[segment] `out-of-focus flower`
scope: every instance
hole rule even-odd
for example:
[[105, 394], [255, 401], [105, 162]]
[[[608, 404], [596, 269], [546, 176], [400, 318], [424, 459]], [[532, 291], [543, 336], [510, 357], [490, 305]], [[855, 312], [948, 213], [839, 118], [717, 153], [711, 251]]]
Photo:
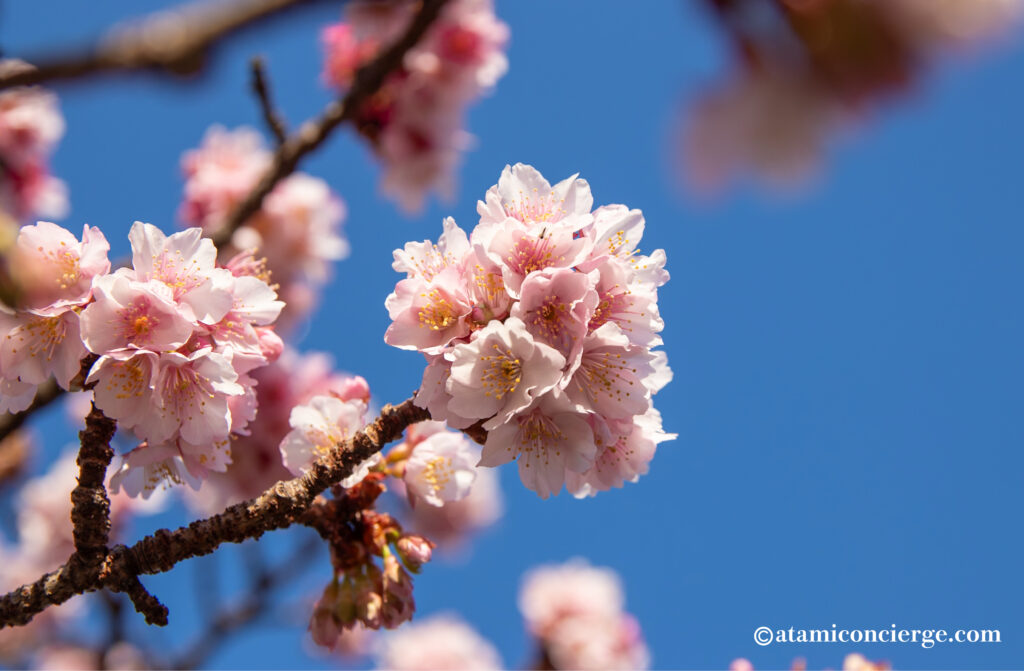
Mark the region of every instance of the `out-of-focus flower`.
[[[63, 217], [67, 209], [67, 197], [65, 184], [50, 174], [48, 166], [51, 154], [64, 132], [64, 121], [59, 111], [56, 95], [40, 87], [20, 87], [0, 92], [0, 212], [17, 221], [23, 221], [35, 215]], [[0, 61], [0, 71], [9, 72], [32, 67], [20, 61], [9, 59]]]
[[618, 576], [611, 570], [592, 567], [582, 560], [574, 560], [562, 565], [545, 566], [533, 570], [524, 577], [519, 597], [519, 606], [529, 631], [537, 638], [544, 656], [554, 669], [645, 669], [651, 661], [636, 618], [623, 611], [624, 597]]
[[382, 636], [377, 640], [376, 651], [377, 668], [398, 671], [465, 671], [504, 668], [495, 648], [468, 625], [453, 615], [436, 615]]
[[[363, 104], [356, 122], [360, 133], [371, 143], [384, 168], [382, 188], [408, 210], [419, 210], [429, 190], [450, 197], [454, 170], [471, 139], [462, 129], [465, 112], [470, 103], [493, 86], [508, 68], [504, 50], [509, 28], [495, 16], [492, 0], [456, 0], [447, 4], [416, 46], [406, 56], [400, 69], [390, 76], [375, 96]], [[346, 4], [344, 22], [324, 29], [323, 42], [326, 51], [324, 76], [329, 85], [345, 89], [352, 83], [355, 72], [401, 34], [414, 15], [412, 4], [394, 1], [356, 2]]]
[[834, 137], [893, 96], [908, 92], [946, 51], [984, 43], [1024, 16], [1024, 0], [980, 0], [972, 3], [955, 0], [893, 0], [879, 3], [856, 0], [819, 0], [812, 2], [778, 2], [774, 0], [740, 0], [708, 3], [740, 55], [735, 69], [722, 84], [710, 87], [686, 112], [683, 148], [688, 177], [699, 190], [719, 191], [735, 178], [749, 173], [775, 184], [790, 185], [804, 181], [816, 171]]
[[[294, 173], [277, 184], [264, 200], [260, 210], [235, 231], [229, 244], [220, 248], [220, 261], [239, 274], [248, 274], [274, 282], [275, 289], [288, 306], [279, 325], [289, 327], [300, 321], [315, 305], [317, 292], [330, 276], [330, 264], [347, 256], [349, 248], [339, 229], [346, 215], [344, 203], [322, 180], [303, 173]], [[198, 226], [208, 233], [217, 232], [232, 211], [254, 187], [269, 165], [272, 156], [257, 131], [244, 127], [230, 131], [214, 125], [207, 132], [199, 148], [186, 153], [181, 163], [186, 177], [184, 199], [179, 215], [185, 225]], [[249, 260], [244, 269], [241, 262]]]

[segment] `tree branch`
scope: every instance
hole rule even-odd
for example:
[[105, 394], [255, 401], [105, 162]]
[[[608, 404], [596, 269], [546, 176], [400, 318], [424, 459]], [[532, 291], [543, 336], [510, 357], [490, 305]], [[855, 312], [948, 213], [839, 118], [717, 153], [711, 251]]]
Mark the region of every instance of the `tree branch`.
[[265, 567], [252, 576], [244, 597], [240, 602], [220, 610], [203, 629], [199, 637], [167, 668], [182, 669], [194, 669], [204, 666], [207, 658], [232, 633], [259, 618], [269, 603], [274, 590], [296, 577], [303, 568], [319, 555], [316, 551], [321, 542], [318, 536], [311, 535], [287, 559], [272, 567]]
[[376, 420], [350, 438], [336, 445], [330, 454], [314, 463], [310, 471], [301, 477], [279, 482], [257, 497], [230, 507], [218, 514], [172, 531], [161, 529], [130, 547], [117, 545], [108, 552], [99, 571], [93, 571], [74, 554], [66, 564], [31, 583], [0, 597], [0, 626], [23, 625], [48, 606], [62, 603], [75, 595], [106, 587], [126, 592], [132, 597], [137, 609], [147, 615], [147, 621], [160, 624], [160, 611], [166, 624], [166, 609], [141, 589], [138, 575], [164, 573], [183, 560], [211, 553], [224, 542], [239, 543], [250, 538], [258, 538], [268, 531], [288, 526], [311, 505], [315, 497], [350, 474], [356, 466], [399, 436], [408, 425], [431, 418], [427, 410], [417, 407], [411, 398], [396, 406], [386, 405]]
[[290, 136], [278, 147], [271, 165], [254, 188], [233, 210], [222, 225], [210, 237], [218, 247], [230, 240], [234, 231], [259, 210], [265, 197], [270, 193], [279, 181], [293, 172], [302, 158], [317, 149], [339, 125], [356, 117], [364, 102], [371, 97], [382, 87], [388, 76], [400, 67], [406, 54], [422, 37], [439, 15], [447, 0], [423, 0], [422, 6], [402, 36], [376, 57], [356, 72], [352, 86], [342, 100], [330, 103], [318, 118], [305, 122], [299, 130]]
[[250, 64], [252, 78], [251, 83], [253, 91], [257, 97], [266, 124], [274, 136], [278, 145], [283, 144], [287, 138], [287, 126], [281, 113], [274, 107], [270, 91], [264, 62], [262, 58], [257, 56], [251, 59]]
[[197, 2], [172, 11], [153, 14], [130, 27], [115, 27], [94, 46], [84, 51], [34, 62], [35, 67], [0, 74], [0, 89], [89, 76], [139, 70], [147, 70], [179, 75], [191, 74], [202, 68], [210, 51], [218, 42], [243, 28], [256, 24], [292, 7], [322, 1], [318, 0], [222, 0], [218, 2]]

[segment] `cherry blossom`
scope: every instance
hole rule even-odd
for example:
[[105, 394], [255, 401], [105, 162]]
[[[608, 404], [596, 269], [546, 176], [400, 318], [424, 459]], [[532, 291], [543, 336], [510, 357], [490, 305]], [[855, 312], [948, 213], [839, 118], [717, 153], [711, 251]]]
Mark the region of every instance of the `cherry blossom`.
[[467, 496], [476, 478], [475, 459], [467, 438], [461, 433], [439, 431], [416, 443], [411, 456], [405, 462], [404, 481], [410, 492], [417, 498], [433, 506], [442, 506], [449, 502], [461, 500]]
[[[318, 289], [329, 279], [331, 263], [348, 256], [349, 246], [339, 229], [347, 213], [344, 203], [322, 180], [303, 173], [294, 173], [279, 182], [264, 200], [260, 210], [235, 230], [229, 243], [220, 248], [220, 260], [232, 273], [254, 275], [269, 284], [272, 278], [278, 294], [288, 305], [277, 325], [290, 327], [301, 320], [316, 304]], [[213, 233], [219, 230], [233, 210], [257, 183], [270, 164], [272, 155], [256, 130], [246, 127], [230, 130], [215, 125], [207, 131], [200, 147], [185, 154], [181, 164], [186, 177], [184, 200], [179, 212], [182, 222]]]
[[646, 669], [650, 660], [637, 620], [623, 610], [624, 598], [619, 578], [612, 570], [591, 567], [584, 560], [573, 560], [561, 565], [544, 566], [534, 569], [525, 576], [520, 590], [519, 605], [529, 630], [538, 640], [545, 655], [557, 669]]
[[518, 459], [521, 480], [544, 498], [558, 493], [566, 483], [575, 495], [585, 496], [633, 481], [646, 471], [657, 444], [675, 436], [662, 431], [658, 422], [637, 419], [658, 416], [652, 409], [653, 397], [672, 377], [664, 353], [651, 349], [662, 344], [663, 323], [657, 306], [658, 288], [668, 280], [663, 250], [642, 254], [638, 246], [646, 225], [641, 212], [619, 204], [595, 208], [589, 183], [575, 175], [552, 186], [537, 170], [525, 164], [508, 165], [477, 207], [481, 223], [468, 235], [449, 217], [437, 242], [411, 242], [394, 252], [393, 269], [406, 275], [385, 302], [392, 320], [384, 340], [395, 347], [421, 351], [428, 361], [415, 402], [454, 429], [467, 429], [477, 423], [489, 434], [479, 463], [490, 467]]
[[[472, 138], [462, 129], [466, 109], [475, 98], [492, 88], [508, 68], [503, 51], [508, 38], [508, 27], [495, 16], [492, 0], [457, 0], [447, 3], [419, 43], [408, 52], [399, 71], [391, 75], [374, 98], [363, 105], [357, 123], [360, 133], [369, 141], [383, 166], [382, 189], [408, 210], [420, 209], [429, 190], [450, 197], [453, 174]], [[322, 38], [325, 50], [324, 76], [328, 84], [342, 89], [350, 87], [356, 70], [399, 36], [414, 15], [409, 4], [396, 2], [351, 2], [346, 5], [344, 22], [325, 29]]]
[[[62, 217], [67, 211], [67, 195], [64, 183], [49, 174], [48, 161], [64, 131], [64, 121], [58, 108], [57, 96], [40, 87], [21, 87], [0, 91], [0, 211], [18, 222], [35, 215]], [[0, 71], [11, 72], [32, 67], [20, 61], [8, 59], [0, 61]]]
[[399, 671], [465, 671], [504, 668], [496, 649], [468, 625], [453, 615], [435, 615], [387, 634], [376, 641], [376, 652], [377, 668]]
[[[292, 408], [289, 422], [292, 428], [282, 441], [280, 447], [284, 465], [295, 475], [307, 472], [317, 458], [325, 456], [342, 441], [350, 437], [365, 425], [366, 404], [360, 400], [345, 401], [331, 396], [314, 396], [308, 403]], [[356, 468], [352, 475], [343, 482], [343, 486], [349, 486], [363, 479], [370, 468], [380, 460], [380, 455], [376, 454]]]

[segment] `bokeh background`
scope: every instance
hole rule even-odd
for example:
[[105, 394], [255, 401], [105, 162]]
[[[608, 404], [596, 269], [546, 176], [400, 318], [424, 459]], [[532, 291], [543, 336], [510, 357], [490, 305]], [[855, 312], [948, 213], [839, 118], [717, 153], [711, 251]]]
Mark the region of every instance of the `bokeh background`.
[[[875, 110], [834, 145], [822, 170], [803, 186], [780, 194], [745, 182], [710, 200], [681, 183], [678, 168], [680, 110], [730, 65], [728, 45], [701, 3], [685, 1], [499, 0], [498, 13], [512, 28], [509, 73], [470, 113], [469, 130], [479, 139], [460, 170], [457, 197], [410, 218], [377, 193], [378, 167], [350, 131], [340, 133], [303, 165], [344, 196], [352, 257], [340, 263], [300, 347], [332, 352], [339, 367], [366, 376], [378, 403], [403, 400], [417, 388], [424, 365], [418, 355], [386, 347], [384, 299], [398, 278], [390, 267], [392, 249], [409, 240], [435, 239], [446, 214], [468, 229], [476, 223], [475, 204], [507, 163], [530, 162], [554, 182], [577, 171], [591, 183], [596, 204], [621, 203], [644, 210], [648, 224], [642, 249], [666, 248], [673, 280], [661, 290], [665, 345], [676, 379], [656, 398], [667, 428], [680, 438], [662, 445], [648, 475], [636, 484], [580, 502], [565, 495], [543, 502], [519, 483], [514, 467], [501, 470], [507, 512], [462, 558], [432, 562], [415, 582], [419, 614], [456, 610], [499, 647], [506, 665], [518, 667], [533, 656], [514, 602], [521, 574], [533, 565], [581, 556], [619, 571], [658, 668], [721, 668], [742, 655], [761, 668], [785, 668], [799, 655], [813, 667], [836, 666], [853, 650], [902, 668], [1007, 668], [1024, 659], [1022, 544], [1017, 522], [1024, 505], [1024, 427], [1021, 186], [1024, 150], [1024, 45], [1012, 32], [990, 48], [942, 63], [892, 104]], [[222, 45], [201, 77], [181, 82], [140, 75], [56, 86], [69, 127], [52, 166], [72, 191], [68, 227], [99, 225], [121, 255], [130, 223], [138, 218], [174, 231], [182, 184], [178, 161], [212, 123], [259, 125], [258, 109], [248, 90], [248, 57], [264, 54], [278, 102], [292, 124], [317, 113], [333, 94], [322, 85], [319, 29], [341, 16], [339, 7], [320, 5], [260, 26]], [[31, 56], [83, 43], [117, 20], [171, 4], [158, 2], [5, 1], [0, 7], [0, 45], [7, 54]], [[304, 642], [305, 601], [330, 575], [326, 553], [311, 575], [283, 597], [295, 617], [276, 617], [231, 639], [207, 661], [216, 668], [330, 668], [345, 663], [313, 652]], [[196, 587], [218, 582], [229, 597], [243, 568], [235, 549], [144, 581], [172, 610], [168, 629], [146, 634], [139, 618], [129, 618], [132, 630], [168, 652], [189, 640], [205, 621]], [[1000, 629], [1002, 644], [755, 646], [754, 628], [830, 628]], [[53, 409], [36, 428], [50, 456], [73, 439], [75, 428]], [[177, 508], [136, 525], [136, 535], [184, 521]], [[298, 537], [287, 531], [266, 538], [259, 551], [275, 556]]]

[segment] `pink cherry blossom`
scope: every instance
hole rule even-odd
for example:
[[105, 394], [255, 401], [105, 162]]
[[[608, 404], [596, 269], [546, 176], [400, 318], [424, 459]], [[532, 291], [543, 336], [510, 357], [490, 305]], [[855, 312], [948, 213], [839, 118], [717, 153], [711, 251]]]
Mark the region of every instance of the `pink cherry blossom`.
[[589, 323], [589, 330], [593, 331], [608, 323], [614, 323], [622, 330], [633, 344], [643, 347], [654, 347], [663, 343], [658, 333], [665, 327], [657, 305], [657, 294], [655, 289], [640, 283], [631, 283], [629, 279], [630, 269], [616, 258], [605, 258], [597, 264], [594, 271], [598, 277], [595, 289], [598, 299]]
[[657, 307], [658, 288], [668, 280], [663, 250], [642, 255], [638, 246], [646, 225], [641, 211], [610, 204], [594, 209], [590, 184], [574, 175], [553, 186], [530, 165], [506, 166], [498, 182], [478, 205], [481, 222], [468, 236], [448, 217], [438, 242], [411, 242], [394, 252], [394, 270], [407, 274], [385, 302], [392, 320], [384, 339], [391, 345], [424, 353], [428, 362], [414, 402], [453, 428], [466, 429], [478, 422], [489, 434], [480, 465], [495, 466], [518, 458], [521, 480], [544, 497], [557, 493], [565, 483], [578, 497], [634, 480], [646, 471], [656, 443], [674, 436], [660, 430], [633, 431], [634, 423], [652, 412], [652, 397], [672, 378], [665, 354], [651, 349], [663, 343], [659, 334], [664, 326]]
[[190, 472], [180, 451], [175, 444], [165, 443], [154, 446], [144, 443], [125, 454], [116, 456], [112, 465], [109, 483], [110, 490], [115, 493], [123, 490], [130, 497], [140, 497], [147, 499], [159, 488], [166, 489], [172, 486], [187, 484], [193, 489], [198, 489], [201, 482], [200, 478]]
[[607, 323], [582, 340], [579, 365], [565, 387], [566, 396], [582, 411], [597, 413], [607, 419], [627, 419], [645, 413], [651, 405], [650, 392], [644, 386], [643, 381], [653, 373], [652, 354], [645, 348], [633, 346], [615, 323]]
[[582, 229], [592, 222], [593, 197], [588, 183], [574, 175], [552, 187], [539, 171], [528, 165], [519, 163], [504, 168], [497, 184], [488, 190], [484, 201], [478, 202], [477, 208], [482, 225], [503, 223], [509, 217], [525, 224], [534, 224], [534, 228], [557, 227], [574, 231]]
[[509, 420], [490, 429], [480, 460], [481, 466], [497, 466], [517, 459], [520, 478], [524, 485], [543, 498], [558, 494], [565, 482], [567, 472], [582, 472], [592, 464], [596, 456], [595, 437], [585, 414], [576, 412], [564, 396], [549, 394], [542, 397], [526, 411], [520, 411]]
[[433, 616], [382, 636], [376, 643], [377, 668], [398, 671], [466, 671], [504, 668], [495, 648], [468, 625], [453, 615], [441, 615]]
[[449, 502], [461, 500], [467, 496], [476, 478], [475, 456], [464, 434], [446, 431], [441, 431], [428, 436], [414, 446], [412, 454], [405, 462], [404, 481], [410, 492], [419, 499], [433, 506], [442, 506]]
[[185, 344], [193, 333], [193, 322], [184, 315], [175, 302], [172, 289], [159, 281], [141, 282], [131, 280], [124, 274], [118, 273], [97, 278], [93, 287], [94, 300], [81, 314], [83, 342], [90, 351], [99, 354], [130, 348], [154, 351], [173, 351]]
[[[60, 180], [49, 174], [48, 162], [57, 142], [64, 133], [64, 121], [58, 109], [56, 96], [40, 87], [20, 87], [0, 91], [0, 211], [19, 221], [34, 215], [63, 217], [67, 209], [66, 187]], [[9, 59], [0, 61], [0, 71], [11, 72], [32, 67], [22, 62]]]
[[13, 318], [5, 317], [0, 322], [6, 332], [0, 341], [0, 368], [6, 378], [33, 385], [41, 384], [52, 374], [62, 388], [68, 389], [71, 381], [80, 371], [80, 362], [87, 352], [81, 340], [79, 314], [71, 308], [65, 308], [63, 312], [50, 316], [35, 314], [31, 312], [22, 313]]
[[593, 466], [581, 473], [567, 472], [566, 488], [577, 498], [594, 495], [598, 492], [623, 486], [625, 482], [636, 482], [640, 476], [646, 474], [659, 443], [677, 438], [676, 434], [670, 434], [662, 431], [661, 415], [652, 407], [646, 414], [638, 416], [631, 421], [612, 421], [594, 431], [598, 451]]
[[144, 350], [127, 350], [100, 357], [89, 372], [86, 382], [94, 385], [94, 402], [107, 416], [118, 421], [119, 426], [124, 430], [139, 427], [152, 420], [154, 412], [152, 392], [159, 354]]
[[621, 613], [613, 616], [601, 615], [587, 615], [565, 619], [557, 623], [545, 640], [545, 649], [556, 669], [577, 669], [583, 671], [597, 671], [614, 670], [631, 671], [649, 668], [650, 655], [641, 635], [640, 628], [635, 619], [629, 614]]
[[462, 270], [471, 251], [468, 237], [451, 216], [443, 220], [443, 231], [437, 243], [432, 243], [428, 240], [420, 242], [407, 242], [403, 249], [393, 251], [394, 261], [392, 266], [395, 271], [407, 273], [408, 278], [419, 278], [428, 283], [436, 276], [446, 269], [451, 268]]
[[[504, 513], [504, 503], [498, 475], [495, 470], [487, 468], [478, 468], [474, 482], [467, 496], [457, 501], [450, 501], [440, 507], [425, 505], [415, 506], [409, 513], [410, 523], [413, 529], [434, 541], [443, 549], [458, 549], [466, 542], [469, 536], [495, 523]], [[479, 449], [474, 447], [474, 462], [479, 460]]]
[[132, 262], [135, 280], [142, 282], [153, 280], [161, 282], [170, 288], [175, 302], [186, 318], [212, 324], [222, 319], [232, 306], [232, 276], [230, 272], [216, 267], [217, 250], [209, 239], [202, 237], [201, 229], [193, 228], [168, 236], [154, 226], [136, 221], [129, 233], [133, 255]]
[[[316, 460], [327, 455], [342, 441], [350, 437], [365, 425], [366, 404], [358, 400], [344, 401], [332, 396], [315, 396], [307, 403], [292, 409], [289, 421], [292, 429], [282, 441], [280, 447], [284, 465], [295, 475], [306, 473]], [[348, 480], [358, 475], [354, 482], [343, 486], [349, 486], [362, 479], [372, 465], [365, 461]], [[379, 454], [373, 456], [379, 458]]]
[[581, 616], [614, 617], [622, 611], [625, 599], [620, 579], [612, 569], [590, 566], [585, 560], [575, 559], [560, 565], [548, 565], [533, 569], [523, 577], [519, 595], [518, 604], [528, 629], [535, 635], [544, 637], [563, 619]]
[[558, 268], [530, 274], [522, 284], [520, 299], [511, 311], [511, 316], [521, 319], [526, 325], [527, 330], [539, 341], [549, 345], [559, 351], [567, 361], [570, 367], [574, 366], [583, 347], [583, 341], [598, 303], [598, 296], [594, 286], [594, 278], [587, 274], [564, 268]]
[[228, 397], [244, 394], [244, 388], [237, 383], [238, 375], [232, 366], [229, 358], [208, 348], [204, 348], [187, 355], [176, 352], [160, 353], [153, 376], [153, 397], [154, 413], [150, 420], [137, 428], [136, 432], [154, 444], [170, 440], [176, 435], [194, 445], [210, 444], [228, 437], [231, 424]]
[[20, 307], [31, 309], [60, 309], [64, 307], [81, 305], [89, 301], [93, 279], [106, 274], [111, 269], [108, 258], [109, 244], [99, 228], [84, 226], [81, 241], [64, 228], [48, 222], [41, 221], [34, 225], [21, 227], [10, 259], [12, 276], [17, 278], [22, 293]]
[[576, 237], [572, 228], [556, 225], [526, 225], [513, 220], [512, 224], [483, 224], [473, 234], [472, 239], [480, 255], [484, 256], [501, 269], [507, 293], [515, 298], [519, 298], [522, 285], [527, 276], [534, 272], [551, 268], [572, 268], [584, 260], [589, 253], [592, 241], [585, 237]]
[[470, 334], [471, 326], [469, 320], [473, 307], [472, 300], [466, 289], [466, 284], [461, 273], [453, 268], [445, 268], [428, 283], [418, 278], [411, 278], [399, 282], [385, 304], [393, 321], [385, 334], [385, 343], [404, 349], [416, 349], [429, 354], [442, 352], [453, 340], [465, 338]]
[[560, 382], [565, 361], [564, 357], [554, 349], [534, 339], [521, 320], [511, 317], [504, 322], [493, 321], [475, 334], [470, 342], [457, 345], [449, 355], [452, 363], [451, 374], [446, 386], [452, 398], [448, 403], [448, 409], [462, 417], [485, 419], [484, 428], [490, 431], [502, 425]]
[[232, 131], [216, 125], [208, 129], [199, 148], [186, 152], [182, 160], [182, 169], [186, 177], [185, 198], [180, 214], [183, 221], [189, 225], [198, 226], [209, 232], [215, 231], [222, 223], [231, 210], [251, 189], [269, 165], [272, 155], [266, 148], [259, 133], [252, 128], [242, 128]]
[[[361, 134], [370, 142], [383, 166], [382, 191], [394, 197], [408, 210], [420, 209], [429, 190], [448, 197], [451, 193], [454, 171], [472, 139], [462, 128], [466, 109], [471, 101], [492, 87], [508, 68], [503, 52], [508, 36], [507, 26], [495, 17], [492, 0], [456, 0], [447, 4], [419, 42], [407, 53], [401, 69], [390, 76], [376, 96], [362, 106], [356, 124]], [[414, 15], [407, 4], [352, 2], [346, 6], [345, 23], [326, 28], [323, 38], [326, 54], [325, 79], [334, 86], [345, 88], [350, 85], [355, 71], [400, 35]]]

